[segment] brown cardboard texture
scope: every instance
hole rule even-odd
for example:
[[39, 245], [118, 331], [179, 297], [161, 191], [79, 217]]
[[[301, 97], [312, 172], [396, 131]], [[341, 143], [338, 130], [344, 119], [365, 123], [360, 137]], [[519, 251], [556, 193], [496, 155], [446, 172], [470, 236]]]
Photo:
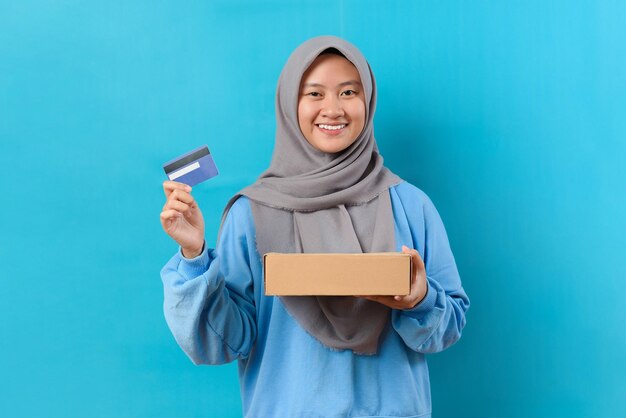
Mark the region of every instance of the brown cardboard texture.
[[406, 295], [410, 294], [411, 270], [411, 258], [409, 254], [399, 253], [332, 254], [317, 254], [307, 253], [303, 254], [267, 253], [264, 257], [265, 295], [288, 296], [319, 295], [329, 296], [382, 295]]

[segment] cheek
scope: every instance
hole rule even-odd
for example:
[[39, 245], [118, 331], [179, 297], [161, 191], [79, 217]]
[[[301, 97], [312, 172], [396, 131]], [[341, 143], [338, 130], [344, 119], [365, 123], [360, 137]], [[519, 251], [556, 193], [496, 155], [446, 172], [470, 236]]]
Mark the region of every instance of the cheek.
[[354, 102], [354, 106], [352, 110], [352, 119], [355, 126], [359, 132], [363, 129], [365, 122], [365, 105], [363, 101]]
[[299, 103], [298, 108], [298, 122], [301, 128], [301, 129], [310, 124], [311, 120], [311, 114], [310, 107], [305, 104], [301, 103]]

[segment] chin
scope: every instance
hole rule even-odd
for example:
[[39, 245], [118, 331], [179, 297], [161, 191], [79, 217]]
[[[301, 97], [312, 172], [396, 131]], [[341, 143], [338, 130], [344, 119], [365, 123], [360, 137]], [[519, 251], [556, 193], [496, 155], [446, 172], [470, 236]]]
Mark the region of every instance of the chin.
[[321, 139], [312, 144], [314, 147], [323, 152], [331, 154], [337, 153], [343, 151], [351, 145], [354, 141], [345, 142], [345, 140], [335, 139], [327, 140], [329, 139]]
[[326, 153], [330, 154], [334, 154], [342, 151], [346, 149], [348, 147], [342, 146], [326, 146], [322, 147], [315, 147], [319, 150]]

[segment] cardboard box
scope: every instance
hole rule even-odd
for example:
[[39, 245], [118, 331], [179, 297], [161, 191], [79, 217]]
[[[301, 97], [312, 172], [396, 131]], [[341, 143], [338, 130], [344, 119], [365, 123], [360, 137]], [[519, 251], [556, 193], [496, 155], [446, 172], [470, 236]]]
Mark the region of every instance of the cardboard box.
[[406, 295], [410, 293], [411, 270], [411, 258], [409, 254], [399, 253], [334, 254], [315, 254], [309, 253], [301, 254], [267, 253], [264, 258], [265, 295], [295, 296], [310, 295], [340, 296], [373, 295]]

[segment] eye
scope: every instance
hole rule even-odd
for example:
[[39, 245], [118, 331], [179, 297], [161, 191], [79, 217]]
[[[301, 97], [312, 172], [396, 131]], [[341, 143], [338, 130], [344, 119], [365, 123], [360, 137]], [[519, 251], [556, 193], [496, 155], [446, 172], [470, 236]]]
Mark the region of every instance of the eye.
[[358, 93], [354, 90], [348, 89], [349, 90], [344, 90], [341, 94], [341, 95], [346, 96], [353, 96], [357, 94]]
[[312, 92], [305, 93], [305, 96], [317, 97], [321, 97], [321, 93], [320, 93], [316, 91], [312, 91]]

